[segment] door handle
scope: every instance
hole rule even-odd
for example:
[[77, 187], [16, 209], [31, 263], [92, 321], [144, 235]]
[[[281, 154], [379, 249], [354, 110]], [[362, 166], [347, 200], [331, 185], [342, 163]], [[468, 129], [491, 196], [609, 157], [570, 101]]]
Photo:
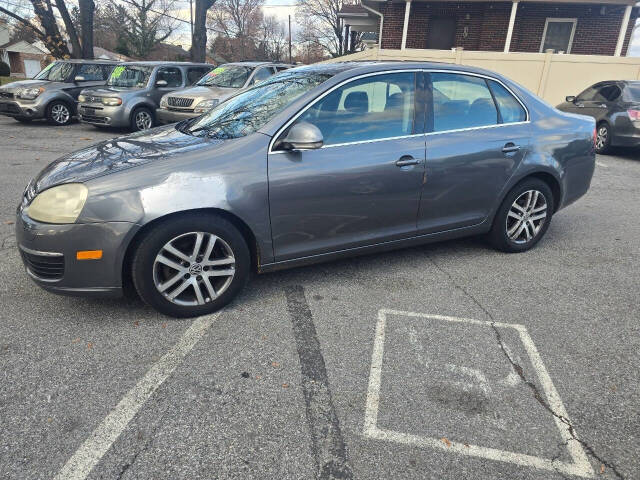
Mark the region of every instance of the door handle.
[[504, 153], [511, 153], [516, 152], [520, 150], [520, 146], [515, 144], [511, 142], [509, 142], [503, 146], [502, 151]]
[[404, 156], [395, 162], [395, 166], [402, 167], [407, 166], [416, 165], [421, 163], [420, 160], [413, 158], [415, 157], [409, 156]]

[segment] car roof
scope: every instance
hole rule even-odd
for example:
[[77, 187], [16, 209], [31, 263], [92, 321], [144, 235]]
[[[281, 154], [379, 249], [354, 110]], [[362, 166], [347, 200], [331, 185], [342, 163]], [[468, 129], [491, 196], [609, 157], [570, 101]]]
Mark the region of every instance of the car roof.
[[170, 66], [174, 65], [179, 66], [205, 66], [213, 68], [216, 67], [212, 64], [195, 62], [168, 61], [167, 61], [131, 61], [127, 62], [119, 62], [119, 65], [133, 65], [156, 66]]
[[266, 65], [289, 66], [293, 65], [291, 64], [280, 62], [257, 61], [242, 61], [240, 62], [229, 62], [224, 64], [220, 64], [220, 66], [227, 65], [235, 65], [251, 67], [261, 66]]
[[91, 59], [93, 60], [85, 59], [56, 59], [55, 62], [60, 62], [78, 64], [115, 64], [121, 63], [113, 60], [99, 59]]

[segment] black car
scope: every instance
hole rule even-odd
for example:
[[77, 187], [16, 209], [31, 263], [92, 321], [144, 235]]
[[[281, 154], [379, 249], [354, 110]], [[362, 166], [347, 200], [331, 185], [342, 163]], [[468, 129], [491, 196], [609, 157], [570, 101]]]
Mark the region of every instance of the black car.
[[597, 127], [596, 142], [596, 153], [606, 153], [614, 146], [620, 146], [633, 147], [640, 146], [640, 81], [604, 81], [595, 84], [588, 88], [577, 96], [567, 96], [566, 101], [556, 107], [562, 111], [587, 115], [595, 118]]

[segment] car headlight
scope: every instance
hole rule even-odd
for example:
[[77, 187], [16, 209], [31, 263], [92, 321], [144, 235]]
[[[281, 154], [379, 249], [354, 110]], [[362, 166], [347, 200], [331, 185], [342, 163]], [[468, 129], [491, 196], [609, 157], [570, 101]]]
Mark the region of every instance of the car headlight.
[[44, 93], [44, 88], [42, 87], [38, 87], [36, 88], [26, 88], [22, 89], [17, 92], [17, 96], [20, 98], [27, 99], [34, 99], [38, 97], [43, 91]]
[[63, 224], [74, 223], [77, 219], [85, 203], [88, 194], [88, 190], [86, 186], [79, 183], [69, 183], [50, 188], [37, 195], [26, 209], [26, 213], [31, 219], [47, 223]]
[[166, 108], [168, 105], [168, 97], [164, 96], [161, 99], [160, 103], [160, 107], [162, 108]]
[[205, 100], [200, 102], [196, 105], [194, 109], [194, 113], [203, 113], [207, 112], [212, 108], [216, 106], [219, 102], [219, 99], [213, 99], [209, 100]]
[[78, 97], [78, 102], [81, 103], [85, 103], [87, 99], [85, 95], [80, 94]]
[[111, 106], [118, 106], [122, 104], [122, 99], [118, 97], [102, 97], [101, 101], [104, 105]]

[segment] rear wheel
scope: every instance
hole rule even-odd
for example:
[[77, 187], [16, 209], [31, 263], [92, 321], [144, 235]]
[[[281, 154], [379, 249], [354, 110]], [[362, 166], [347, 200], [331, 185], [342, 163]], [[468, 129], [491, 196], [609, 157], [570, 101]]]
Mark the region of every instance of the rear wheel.
[[603, 122], [598, 125], [596, 131], [596, 136], [595, 145], [596, 153], [600, 154], [604, 154], [610, 151], [611, 145], [611, 132], [610, 128], [608, 124]]
[[536, 178], [530, 178], [515, 186], [506, 197], [499, 208], [489, 235], [491, 243], [498, 249], [510, 253], [521, 252], [531, 249], [542, 239], [548, 229], [554, 209], [554, 200], [550, 187], [544, 182]]
[[46, 118], [50, 124], [60, 126], [67, 125], [71, 122], [72, 118], [72, 113], [70, 108], [65, 102], [59, 101], [52, 101], [48, 106], [46, 112]]
[[145, 107], [139, 107], [134, 110], [131, 115], [130, 127], [132, 131], [137, 131], [149, 129], [153, 127], [155, 123], [155, 119], [152, 111]]
[[147, 233], [137, 248], [132, 265], [132, 275], [135, 286], [141, 298], [160, 312], [173, 317], [189, 317], [203, 315], [216, 311], [231, 301], [240, 291], [246, 282], [250, 271], [250, 254], [244, 238], [235, 226], [218, 215], [189, 215], [160, 224]]

